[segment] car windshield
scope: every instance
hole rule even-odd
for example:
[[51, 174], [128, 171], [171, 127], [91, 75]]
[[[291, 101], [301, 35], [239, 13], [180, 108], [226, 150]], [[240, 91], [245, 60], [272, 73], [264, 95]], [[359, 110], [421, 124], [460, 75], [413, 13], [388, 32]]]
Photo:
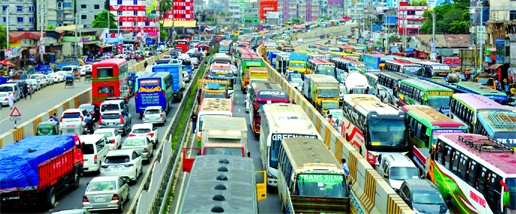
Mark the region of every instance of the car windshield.
[[424, 191], [419, 192], [415, 192], [413, 196], [413, 203], [422, 204], [443, 204], [445, 203], [443, 199], [441, 194], [437, 191]]
[[127, 155], [119, 155], [117, 156], [107, 156], [104, 161], [104, 163], [113, 164], [126, 163], [130, 162], [130, 157]]
[[103, 135], [107, 138], [109, 138], [114, 136], [113, 132], [109, 131], [102, 131], [98, 130], [93, 133], [95, 134]]
[[389, 174], [390, 179], [397, 180], [402, 180], [414, 178], [414, 179], [418, 179], [418, 172], [417, 168], [413, 167], [392, 167], [390, 170], [390, 176]]
[[107, 191], [116, 190], [116, 182], [114, 181], [100, 181], [98, 182], [91, 182], [88, 186], [87, 192], [98, 192]]
[[133, 129], [132, 133], [139, 134], [145, 134], [151, 132], [151, 129], [147, 128], [140, 128], [136, 129]]
[[119, 110], [119, 105], [117, 104], [102, 104], [101, 107], [101, 111], [114, 110]]
[[102, 117], [102, 119], [119, 119], [120, 117], [120, 115], [118, 114], [103, 114]]
[[140, 146], [146, 146], [146, 144], [145, 139], [141, 138], [127, 138], [124, 142], [123, 146], [125, 147]]
[[67, 112], [63, 114], [63, 118], [67, 119], [68, 118], [80, 118], [81, 116], [82, 115], [78, 112]]
[[84, 144], [82, 148], [83, 155], [84, 154], [93, 154], [95, 153], [94, 150], [93, 144]]
[[160, 110], [158, 109], [146, 109], [144, 114], [160, 114]]

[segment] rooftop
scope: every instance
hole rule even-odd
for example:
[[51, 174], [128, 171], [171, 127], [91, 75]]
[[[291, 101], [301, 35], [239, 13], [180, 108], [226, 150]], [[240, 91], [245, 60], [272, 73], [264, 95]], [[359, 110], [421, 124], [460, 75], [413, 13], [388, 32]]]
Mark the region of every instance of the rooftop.
[[[435, 35], [436, 41], [436, 47], [441, 48], [469, 48], [470, 36], [466, 34], [455, 34], [457, 35], [449, 34], [446, 34], [442, 35]], [[430, 47], [431, 42], [432, 38], [432, 35], [415, 35], [413, 37], [420, 41], [423, 45]]]

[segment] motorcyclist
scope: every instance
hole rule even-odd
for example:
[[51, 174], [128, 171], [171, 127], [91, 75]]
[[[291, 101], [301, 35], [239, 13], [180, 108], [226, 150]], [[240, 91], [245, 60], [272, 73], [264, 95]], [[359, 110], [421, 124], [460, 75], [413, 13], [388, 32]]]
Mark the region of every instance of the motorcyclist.
[[94, 124], [93, 120], [92, 120], [88, 117], [86, 117], [85, 120], [87, 130], [87, 134], [93, 134], [94, 132]]

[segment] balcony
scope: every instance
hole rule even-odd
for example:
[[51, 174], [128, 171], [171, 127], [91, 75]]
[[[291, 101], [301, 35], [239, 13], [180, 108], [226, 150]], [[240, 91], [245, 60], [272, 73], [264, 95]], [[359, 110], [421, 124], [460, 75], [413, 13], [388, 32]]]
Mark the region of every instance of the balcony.
[[410, 29], [416, 29], [416, 30], [421, 28], [421, 25], [419, 24], [408, 24], [406, 25], [398, 25], [398, 28], [403, 29], [403, 28]]
[[419, 15], [398, 15], [400, 21], [401, 20], [425, 20], [425, 18]]
[[399, 6], [398, 11], [425, 11], [429, 8], [426, 6]]

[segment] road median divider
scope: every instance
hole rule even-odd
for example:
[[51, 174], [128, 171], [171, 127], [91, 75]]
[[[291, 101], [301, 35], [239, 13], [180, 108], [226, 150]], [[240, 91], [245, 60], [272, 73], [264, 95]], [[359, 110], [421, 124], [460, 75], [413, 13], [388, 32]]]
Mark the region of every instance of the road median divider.
[[[40, 114], [18, 125], [14, 128], [4, 133], [0, 134], [0, 148], [7, 145], [11, 144], [21, 139], [26, 136], [32, 136], [36, 135], [37, 131], [37, 127], [40, 123], [44, 121], [48, 121], [51, 116], [55, 113], [59, 117], [66, 109], [73, 108], [77, 108], [79, 105], [92, 102], [91, 87], [71, 97], [51, 108], [47, 110], [45, 110]], [[156, 56], [148, 58], [137, 63], [130, 67], [129, 66], [129, 71], [135, 72], [144, 71], [144, 65], [146, 61], [150, 66], [158, 59], [160, 59], [164, 55], [169, 53], [167, 52]], [[34, 110], [38, 110], [36, 105]], [[45, 91], [41, 91], [40, 93], [45, 93]]]
[[[278, 83], [288, 92], [290, 98], [303, 108], [307, 115], [311, 120], [327, 146], [332, 152], [337, 160], [345, 159], [348, 161], [348, 165], [350, 172], [348, 179], [351, 183], [351, 192], [350, 196], [352, 213], [378, 213], [401, 214], [414, 213], [410, 207], [403, 201], [383, 178], [375, 170], [359, 152], [347, 141], [343, 138], [340, 134], [312, 105], [309, 101], [278, 72], [269, 64], [265, 61], [265, 66], [268, 72], [268, 80]], [[260, 55], [263, 46], [260, 46], [256, 52]]]

